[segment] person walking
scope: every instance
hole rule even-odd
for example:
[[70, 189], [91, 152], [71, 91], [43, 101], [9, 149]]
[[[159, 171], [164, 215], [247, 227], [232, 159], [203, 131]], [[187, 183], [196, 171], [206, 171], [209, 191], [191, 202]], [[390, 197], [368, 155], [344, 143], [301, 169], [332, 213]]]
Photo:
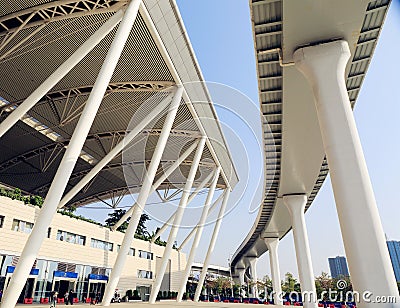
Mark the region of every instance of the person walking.
[[58, 292], [56, 291], [52, 291], [51, 294], [50, 299], [51, 297], [51, 303], [50, 308], [55, 308], [57, 303]]
[[71, 289], [68, 295], [68, 300], [70, 305], [73, 305], [74, 294], [72, 289]]

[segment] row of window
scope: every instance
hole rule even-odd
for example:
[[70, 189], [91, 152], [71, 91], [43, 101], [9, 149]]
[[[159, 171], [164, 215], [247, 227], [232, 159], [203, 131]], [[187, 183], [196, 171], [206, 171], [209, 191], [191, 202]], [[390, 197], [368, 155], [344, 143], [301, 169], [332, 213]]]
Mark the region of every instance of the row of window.
[[[74, 244], [85, 246], [86, 244], [86, 236], [76, 234], [66, 231], [58, 230], [56, 239], [62, 241]], [[34, 223], [24, 221], [23, 220], [13, 219], [12, 230], [29, 234], [32, 231]], [[91, 238], [90, 247], [104, 250], [109, 251], [113, 251], [114, 245], [113, 243]], [[153, 260], [153, 253], [147, 251], [139, 250], [138, 257]], [[135, 249], [131, 247], [127, 255], [134, 256], [135, 254]], [[5, 217], [0, 215], [0, 228], [3, 227]], [[51, 227], [48, 230], [48, 238], [50, 238], [51, 232]], [[120, 249], [121, 245], [117, 245], [117, 251], [121, 250]]]
[[140, 270], [138, 270], [138, 278], [148, 279], [152, 279], [153, 278], [153, 274], [152, 271]]
[[[135, 255], [135, 250], [134, 248], [130, 248], [128, 252], [128, 255], [133, 256]], [[119, 252], [121, 247], [121, 245], [117, 245], [117, 252]]]
[[[77, 278], [79, 281], [86, 280], [89, 274], [102, 275], [109, 276], [111, 269], [108, 268], [76, 264], [74, 263], [60, 262], [44, 260], [39, 259], [34, 262], [33, 268], [39, 269], [38, 279], [51, 279], [53, 271], [73, 272], [78, 274]], [[16, 266], [19, 260], [19, 256], [4, 255], [0, 255], [0, 279], [6, 275], [6, 271], [8, 266]], [[152, 271], [138, 270], [137, 274], [138, 278], [148, 279], [152, 279], [153, 275]], [[2, 289], [0, 284], [0, 290]]]
[[57, 240], [64, 241], [75, 244], [82, 245], [84, 246], [86, 243], [86, 237], [84, 236], [75, 234], [70, 232], [59, 230], [58, 229], [57, 236]]
[[113, 251], [113, 244], [105, 241], [95, 239], [91, 239], [91, 246], [92, 248], [96, 248], [108, 251]]
[[14, 219], [13, 222], [12, 226], [12, 230], [22, 232], [29, 234], [30, 234], [33, 228], [33, 223], [28, 222], [20, 220]]

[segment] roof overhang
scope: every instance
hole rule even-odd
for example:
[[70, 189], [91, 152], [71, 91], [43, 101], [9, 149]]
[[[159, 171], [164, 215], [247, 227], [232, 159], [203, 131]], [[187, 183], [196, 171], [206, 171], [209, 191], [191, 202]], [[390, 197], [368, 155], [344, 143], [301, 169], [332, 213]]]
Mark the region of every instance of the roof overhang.
[[[204, 84], [195, 87], [186, 84], [204, 81], [177, 7], [175, 1], [158, 1], [144, 0], [120, 59], [67, 188], [66, 192], [74, 186], [118, 141], [122, 140], [131, 118], [147, 98], [176, 84], [185, 84], [185, 91], [169, 142], [175, 138], [189, 143], [201, 134], [209, 137], [203, 156], [216, 164], [220, 164], [223, 172], [218, 182], [218, 188], [234, 187], [238, 180], [211, 98]], [[0, 8], [0, 69], [3, 73], [0, 77], [0, 95], [4, 100], [0, 105], [0, 122], [34, 90], [117, 10], [125, 7], [128, 1], [105, 0], [101, 1], [79, 0], [45, 1], [41, 0], [27, 1], [13, 0]], [[115, 33], [115, 29], [47, 94], [28, 114], [3, 136], [0, 145], [0, 182], [19, 188], [29, 193], [45, 196], [66, 147]], [[134, 191], [136, 187], [127, 187], [123, 173], [123, 163], [121, 157], [115, 157], [91, 183], [68, 204], [82, 205], [104, 198], [115, 198]], [[151, 155], [151, 145], [157, 140], [160, 127], [154, 122], [145, 157]], [[167, 181], [159, 188], [166, 189], [182, 185], [184, 177], [175, 177], [173, 181]], [[180, 170], [183, 175], [190, 169], [190, 156]], [[168, 152], [163, 159], [168, 161]], [[140, 182], [136, 188], [140, 190]]]

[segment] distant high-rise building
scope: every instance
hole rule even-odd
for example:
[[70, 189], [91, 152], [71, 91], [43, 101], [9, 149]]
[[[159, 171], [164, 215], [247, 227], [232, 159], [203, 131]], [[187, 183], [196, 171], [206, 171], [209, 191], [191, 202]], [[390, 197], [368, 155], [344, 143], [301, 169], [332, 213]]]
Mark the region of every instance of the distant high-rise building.
[[396, 280], [396, 281], [400, 281], [400, 242], [398, 241], [387, 241], [387, 244], [394, 272]]
[[342, 256], [338, 256], [334, 258], [328, 258], [329, 265], [330, 269], [331, 275], [333, 278], [337, 278], [341, 276], [349, 276], [349, 273], [347, 265], [346, 258]]

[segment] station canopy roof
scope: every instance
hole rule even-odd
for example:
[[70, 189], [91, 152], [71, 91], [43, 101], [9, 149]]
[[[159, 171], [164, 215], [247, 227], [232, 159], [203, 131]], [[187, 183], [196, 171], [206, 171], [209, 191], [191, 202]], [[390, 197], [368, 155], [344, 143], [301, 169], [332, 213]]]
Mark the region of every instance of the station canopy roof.
[[[173, 1], [157, 1], [144, 0], [129, 37], [67, 187], [66, 193], [124, 137], [132, 116], [139, 110], [145, 111], [157, 106], [146, 105], [150, 98], [161, 91], [168, 91], [174, 84], [203, 81], [202, 75], [191, 46], [178, 10]], [[128, 1], [123, 0], [79, 1], [14, 0], [4, 2], [0, 9], [0, 122], [22, 102], [83, 43], [118, 10], [127, 5]], [[115, 28], [77, 65], [14, 126], [0, 140], [0, 182], [11, 187], [17, 187], [30, 194], [45, 196], [48, 190], [115, 34]], [[219, 179], [218, 187], [234, 186], [238, 180], [206, 86], [188, 86], [173, 126], [157, 177], [161, 175], [172, 159], [177, 159], [176, 151], [182, 152], [200, 136], [200, 124], [193, 119], [198, 116], [210, 141], [203, 153], [203, 162], [195, 182], [197, 186], [218, 160], [226, 176]], [[129, 166], [137, 177], [137, 181], [130, 179], [128, 188], [124, 174], [124, 162], [121, 155], [113, 159], [68, 205], [80, 206], [97, 201], [110, 199], [113, 207], [126, 193], [140, 191], [142, 167], [150, 161], [165, 116], [155, 120], [134, 140], [135, 148], [142, 160]], [[160, 189], [182, 188], [191, 164], [193, 152], [178, 169], [161, 185]], [[207, 103], [191, 105], [191, 101], [201, 101]], [[202, 117], [214, 119], [214, 121], [202, 121]], [[145, 135], [146, 142], [141, 141]]]

